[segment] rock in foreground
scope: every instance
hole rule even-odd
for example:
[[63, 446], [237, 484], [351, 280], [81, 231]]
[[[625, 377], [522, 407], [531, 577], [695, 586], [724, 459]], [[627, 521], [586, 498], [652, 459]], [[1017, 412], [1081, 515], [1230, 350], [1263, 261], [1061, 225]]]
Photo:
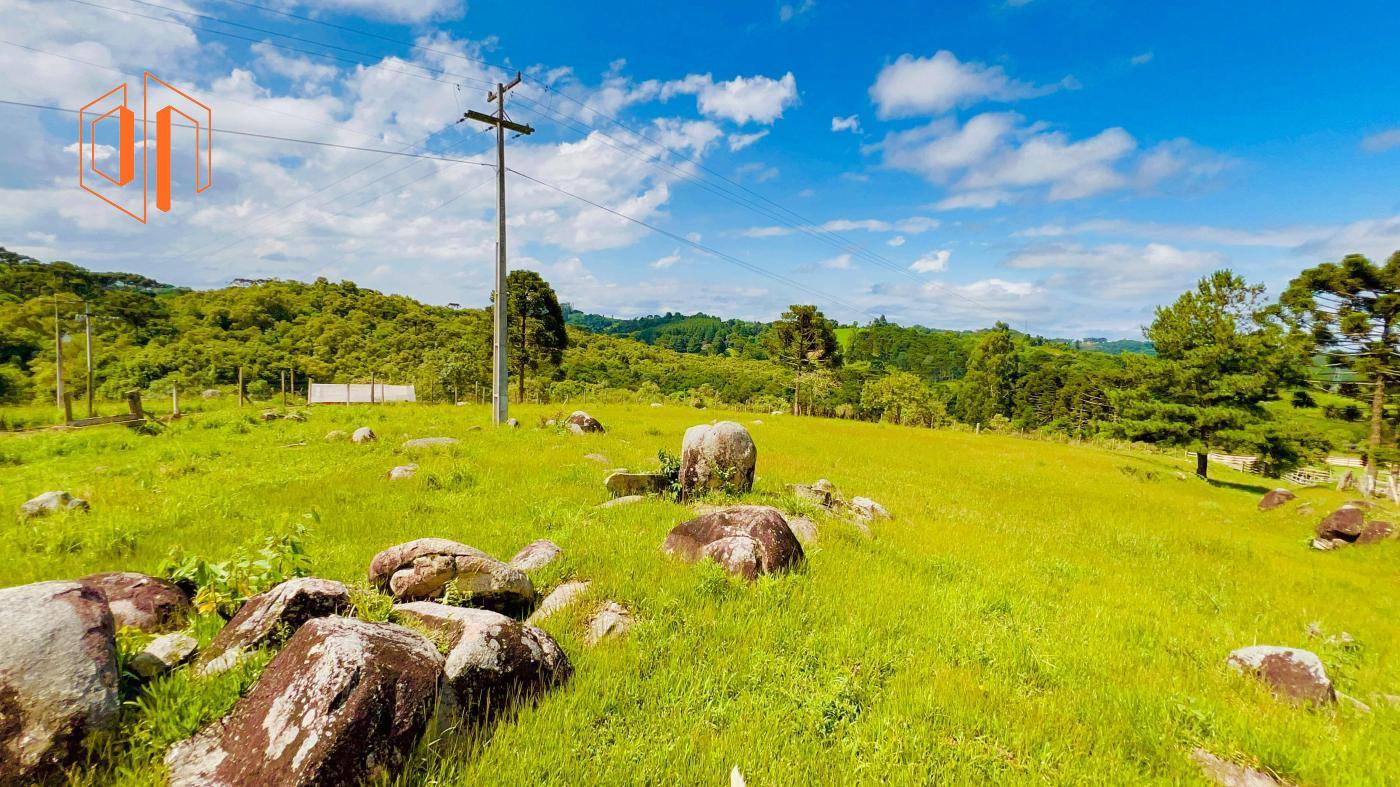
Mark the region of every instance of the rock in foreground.
[[683, 440], [681, 459], [680, 480], [682, 499], [717, 491], [740, 494], [750, 491], [754, 481], [757, 451], [752, 439], [745, 427], [733, 421], [722, 421], [713, 425], [697, 425], [686, 430]]
[[135, 572], [109, 572], [86, 576], [77, 581], [102, 593], [107, 600], [117, 629], [129, 627], [148, 633], [159, 633], [183, 627], [192, 608], [191, 600], [181, 588], [167, 581]]
[[1277, 696], [1293, 701], [1329, 704], [1336, 701], [1336, 693], [1317, 655], [1310, 651], [1287, 647], [1260, 645], [1235, 650], [1229, 655], [1228, 662], [1234, 668], [1255, 676], [1267, 684]]
[[729, 573], [751, 581], [759, 575], [790, 569], [804, 560], [804, 554], [800, 543], [779, 511], [767, 506], [735, 506], [684, 522], [671, 530], [662, 545], [662, 551], [692, 562], [708, 557], [713, 559]]
[[0, 590], [0, 783], [33, 784], [83, 756], [85, 742], [92, 733], [114, 729], [118, 720], [117, 663], [112, 615], [101, 592], [76, 582], [43, 582]]
[[370, 427], [358, 427], [351, 435], [351, 442], [357, 444], [362, 444], [372, 442], [376, 440], [377, 436]]
[[635, 622], [632, 613], [625, 606], [613, 601], [606, 601], [589, 621], [585, 641], [589, 645], [595, 645], [604, 640], [622, 637], [630, 631]]
[[529, 606], [535, 600], [535, 590], [528, 576], [520, 569], [502, 562], [477, 549], [448, 539], [424, 538], [391, 547], [377, 554], [370, 565], [369, 581], [383, 591], [387, 591], [398, 601], [416, 601], [441, 597], [449, 583], [455, 583], [458, 589], [472, 597], [473, 604], [493, 609], [513, 612]]
[[1389, 522], [1377, 520], [1367, 523], [1356, 539], [1355, 544], [1371, 544], [1390, 539], [1394, 534], [1394, 526]]
[[1198, 764], [1207, 778], [1224, 787], [1281, 787], [1286, 784], [1261, 771], [1227, 761], [1201, 748], [1196, 748], [1191, 755], [1192, 760]]
[[189, 660], [197, 650], [198, 643], [194, 638], [182, 632], [171, 632], [154, 639], [140, 652], [131, 659], [130, 666], [131, 670], [143, 678], [149, 680], [168, 673]]
[[462, 711], [470, 718], [485, 718], [509, 708], [515, 701], [533, 696], [567, 679], [572, 673], [570, 662], [553, 638], [542, 630], [487, 610], [448, 606], [431, 602], [416, 602], [395, 606], [397, 613], [441, 633], [447, 639], [448, 653], [443, 671]]
[[393, 774], [425, 729], [436, 699], [444, 659], [425, 637], [401, 626], [334, 617], [312, 620], [301, 627], [228, 716], [171, 749], [166, 758], [172, 787], [219, 785], [269, 785], [356, 784]]
[[316, 578], [297, 578], [281, 583], [270, 590], [250, 598], [233, 618], [223, 627], [198, 660], [199, 671], [205, 674], [217, 673], [236, 665], [247, 651], [290, 635], [309, 620], [338, 614], [350, 607], [348, 588], [340, 582]]
[[589, 587], [591, 583], [585, 580], [572, 580], [561, 584], [548, 594], [531, 615], [526, 622], [533, 624], [541, 621], [570, 604], [584, 593]]

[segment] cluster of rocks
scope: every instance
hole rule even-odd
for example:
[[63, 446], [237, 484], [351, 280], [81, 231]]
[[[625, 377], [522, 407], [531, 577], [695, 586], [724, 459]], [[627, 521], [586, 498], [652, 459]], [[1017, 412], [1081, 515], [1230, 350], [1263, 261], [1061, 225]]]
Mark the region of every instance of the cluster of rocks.
[[[733, 421], [722, 421], [714, 424], [697, 425], [688, 429], [683, 438], [679, 474], [676, 480], [682, 501], [714, 493], [741, 494], [751, 491], [755, 476], [757, 449], [746, 428]], [[604, 482], [614, 499], [603, 505], [610, 507], [638, 501], [649, 495], [664, 495], [672, 491], [673, 479], [665, 474], [656, 472], [628, 472], [624, 469], [613, 470]], [[584, 458], [610, 465], [605, 456], [590, 454]]]
[[[125, 572], [93, 575], [72, 581], [48, 581], [0, 590], [0, 726], [0, 781], [19, 783], [39, 782], [84, 756], [86, 742], [93, 736], [116, 728], [119, 707], [116, 632], [126, 627], [157, 635], [183, 627], [191, 608], [190, 598], [177, 586], [153, 577]], [[191, 637], [167, 632], [134, 657], [132, 669], [140, 675], [155, 676], [183, 662], [192, 655]]]
[[1324, 518], [1316, 527], [1312, 548], [1320, 550], [1331, 550], [1351, 544], [1365, 545], [1387, 540], [1395, 535], [1395, 526], [1387, 521], [1377, 520], [1367, 521], [1365, 510], [1370, 505], [1363, 502], [1344, 505]]
[[853, 517], [858, 528], [862, 534], [868, 536], [872, 535], [869, 525], [877, 521], [893, 519], [893, 515], [883, 506], [870, 498], [857, 496], [847, 500], [836, 486], [826, 479], [821, 479], [812, 484], [793, 484], [788, 486], [788, 490], [797, 498], [814, 504], [821, 508], [833, 513], [848, 513]]
[[[1327, 551], [1352, 544], [1367, 545], [1387, 540], [1395, 536], [1396, 528], [1393, 523], [1383, 520], [1368, 520], [1367, 513], [1374, 505], [1367, 500], [1354, 500], [1340, 507], [1321, 520], [1315, 528], [1311, 545], [1314, 550]], [[1279, 488], [1268, 491], [1258, 502], [1259, 511], [1269, 511], [1279, 508], [1296, 499], [1296, 495], [1288, 489]], [[1304, 515], [1311, 514], [1312, 507], [1306, 503], [1298, 507], [1297, 512]]]

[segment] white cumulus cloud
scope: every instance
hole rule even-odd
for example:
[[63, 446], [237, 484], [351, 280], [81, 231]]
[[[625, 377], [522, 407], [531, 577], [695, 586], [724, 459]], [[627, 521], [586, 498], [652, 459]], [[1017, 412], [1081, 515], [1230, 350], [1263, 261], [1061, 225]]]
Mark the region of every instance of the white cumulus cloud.
[[1008, 76], [1002, 67], [960, 61], [951, 51], [941, 50], [930, 57], [917, 57], [906, 53], [881, 70], [869, 91], [881, 119], [943, 113], [956, 108], [990, 100], [1004, 102], [1047, 94], [1064, 87], [1073, 87], [1076, 83], [1069, 77], [1057, 84], [1040, 86], [1016, 80]]

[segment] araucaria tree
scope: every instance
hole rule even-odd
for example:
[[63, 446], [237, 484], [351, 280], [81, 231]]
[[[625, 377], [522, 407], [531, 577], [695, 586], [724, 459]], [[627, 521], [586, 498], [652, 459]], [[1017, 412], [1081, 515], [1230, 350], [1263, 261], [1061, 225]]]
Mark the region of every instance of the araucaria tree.
[[516, 376], [519, 402], [525, 400], [527, 371], [537, 371], [544, 362], [557, 367], [569, 342], [564, 316], [556, 295], [551, 286], [536, 272], [525, 270], [512, 270], [507, 277], [507, 290], [508, 359]]
[[1309, 436], [1288, 432], [1271, 420], [1262, 403], [1276, 398], [1281, 389], [1304, 379], [1306, 356], [1301, 342], [1291, 335], [1276, 309], [1265, 303], [1263, 285], [1250, 285], [1230, 271], [1218, 271], [1200, 280], [1195, 288], [1184, 293], [1172, 305], [1157, 308], [1154, 321], [1144, 332], [1156, 349], [1157, 358], [1137, 357], [1128, 370], [1134, 385], [1115, 394], [1119, 415], [1113, 430], [1130, 439], [1181, 446], [1197, 453], [1197, 475], [1204, 479], [1208, 472], [1207, 455], [1212, 451], [1242, 451], [1259, 455], [1276, 468], [1298, 462], [1301, 448], [1314, 444]]
[[1008, 325], [999, 321], [976, 346], [969, 357], [966, 374], [958, 389], [957, 400], [958, 412], [966, 423], [988, 425], [998, 415], [1010, 418], [1013, 411], [1016, 386], [1019, 374], [1017, 349]]
[[1387, 378], [1400, 375], [1400, 325], [1396, 324], [1400, 314], [1400, 251], [1395, 251], [1382, 267], [1361, 255], [1348, 255], [1341, 262], [1321, 264], [1305, 270], [1291, 282], [1280, 302], [1297, 317], [1300, 326], [1320, 352], [1365, 380], [1370, 389], [1370, 428], [1367, 463], [1372, 485], [1381, 462], [1388, 458], [1384, 449], [1384, 413]]
[[840, 364], [839, 346], [833, 325], [814, 305], [792, 305], [773, 326], [767, 338], [771, 356], [794, 371], [793, 415], [801, 414], [800, 403], [803, 377], [811, 372]]

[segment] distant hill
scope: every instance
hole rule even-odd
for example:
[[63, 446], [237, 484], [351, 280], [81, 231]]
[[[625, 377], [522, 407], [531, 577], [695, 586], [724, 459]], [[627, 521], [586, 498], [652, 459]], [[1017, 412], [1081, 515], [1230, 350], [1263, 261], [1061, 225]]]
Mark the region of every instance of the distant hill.
[[563, 307], [568, 324], [599, 334], [633, 339], [651, 345], [686, 353], [757, 358], [766, 357], [758, 338], [768, 327], [767, 323], [723, 319], [702, 313], [689, 315], [671, 312], [629, 319], [612, 318], [578, 311], [566, 303]]
[[1128, 354], [1139, 354], [1155, 356], [1155, 349], [1150, 341], [1126, 339], [1113, 340], [1091, 337], [1074, 340], [1061, 340], [1079, 350], [1090, 352], [1099, 352], [1113, 355]]

